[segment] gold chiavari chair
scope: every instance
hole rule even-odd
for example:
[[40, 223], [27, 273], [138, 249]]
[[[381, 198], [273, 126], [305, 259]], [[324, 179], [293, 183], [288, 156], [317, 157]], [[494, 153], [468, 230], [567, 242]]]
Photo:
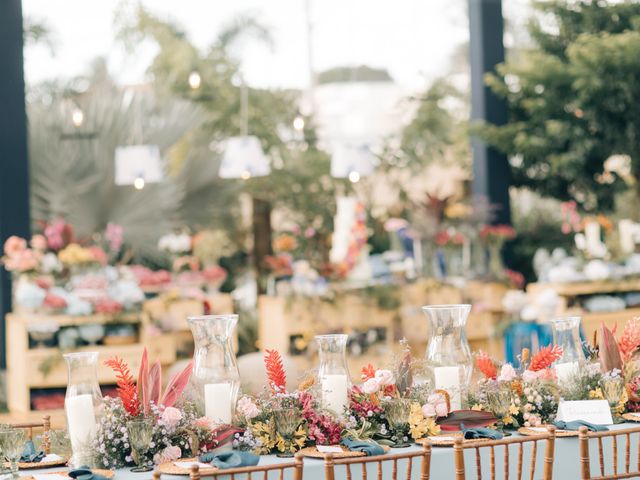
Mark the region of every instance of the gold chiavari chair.
[[420, 472], [419, 480], [429, 480], [430, 476], [431, 445], [426, 441], [421, 451], [417, 451], [398, 454], [347, 458], [336, 460], [330, 453], [325, 456], [325, 480], [335, 480], [336, 476], [336, 467], [340, 466], [344, 466], [345, 470], [344, 475], [338, 475], [338, 479], [352, 480], [352, 466], [360, 464], [362, 480], [368, 480], [368, 474], [367, 467], [372, 464], [377, 464], [376, 475], [377, 480], [383, 480], [383, 464], [391, 464], [391, 476], [384, 475], [384, 480], [398, 480], [398, 466], [400, 461], [405, 460], [407, 464], [405, 476], [406, 480], [412, 480], [413, 459], [421, 457]]
[[496, 447], [504, 446], [504, 478], [509, 479], [511, 467], [510, 462], [510, 445], [518, 445], [518, 455], [517, 476], [518, 480], [523, 479], [523, 465], [524, 449], [527, 444], [531, 444], [531, 458], [529, 478], [533, 480], [536, 474], [538, 442], [544, 440], [546, 444], [542, 480], [552, 480], [555, 438], [555, 427], [550, 426], [547, 433], [529, 437], [512, 437], [499, 440], [483, 442], [465, 442], [460, 438], [456, 439], [454, 446], [454, 457], [456, 476], [456, 480], [466, 480], [464, 456], [464, 451], [474, 449], [475, 453], [476, 479], [482, 480], [482, 452], [489, 450], [490, 474], [491, 480], [496, 480]]
[[33, 440], [33, 433], [34, 429], [42, 429], [43, 433], [42, 438], [42, 450], [47, 454], [52, 453], [50, 452], [51, 444], [49, 434], [51, 427], [51, 420], [49, 415], [45, 415], [41, 422], [33, 422], [13, 423], [8, 425], [13, 428], [18, 428], [27, 430], [27, 437], [29, 440]]
[[[191, 480], [211, 479], [215, 480], [221, 477], [231, 480], [273, 480], [276, 478], [279, 480], [284, 480], [286, 472], [290, 470], [293, 472], [293, 480], [303, 480], [303, 456], [297, 453], [293, 463], [289, 462], [285, 463], [229, 469], [219, 470], [212, 473], [201, 474], [198, 465], [193, 465], [190, 476]], [[153, 471], [153, 480], [161, 480], [161, 474], [157, 471]]]
[[[622, 430], [599, 432], [591, 432], [585, 427], [580, 427], [579, 432], [581, 475], [581, 479], [600, 480], [608, 480], [634, 478], [640, 477], [640, 436], [635, 442], [638, 448], [638, 456], [632, 471], [631, 462], [631, 434], [640, 435], [640, 427], [636, 427]], [[599, 464], [599, 476], [591, 476], [591, 461], [589, 443], [590, 440], [597, 440]], [[612, 473], [606, 473], [605, 462], [605, 457], [603, 443], [603, 438], [611, 438], [611, 444], [612, 461], [611, 466]], [[622, 466], [618, 460], [618, 447], [619, 441], [623, 443], [625, 448], [624, 465], [624, 472], [620, 471]]]

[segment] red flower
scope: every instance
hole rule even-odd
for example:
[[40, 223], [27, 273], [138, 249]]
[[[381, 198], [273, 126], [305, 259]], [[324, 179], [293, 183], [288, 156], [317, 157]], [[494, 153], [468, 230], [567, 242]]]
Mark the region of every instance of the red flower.
[[118, 395], [121, 400], [126, 411], [132, 416], [137, 416], [141, 410], [141, 405], [138, 396], [136, 384], [128, 366], [122, 359], [116, 356], [116, 357], [106, 360], [105, 365], [111, 368], [116, 374], [116, 382]]
[[265, 353], [264, 360], [270, 387], [273, 393], [286, 392], [286, 375], [284, 370], [280, 353], [276, 350], [266, 350]]
[[362, 368], [361, 373], [361, 377], [363, 381], [370, 379], [375, 377], [375, 369], [372, 364], [369, 363]]

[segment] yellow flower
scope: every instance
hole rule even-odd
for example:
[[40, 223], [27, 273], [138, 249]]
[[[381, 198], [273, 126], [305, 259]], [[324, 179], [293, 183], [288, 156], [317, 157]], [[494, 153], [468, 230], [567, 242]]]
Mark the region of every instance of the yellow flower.
[[255, 439], [259, 441], [259, 446], [255, 448], [255, 453], [259, 455], [264, 455], [268, 454], [272, 451], [276, 444], [274, 422], [255, 422], [250, 427], [252, 434]]
[[413, 439], [416, 440], [432, 435], [436, 435], [440, 433], [440, 427], [436, 423], [435, 418], [431, 417], [425, 417], [422, 411], [422, 409], [419, 403], [412, 403], [409, 418], [410, 433]]
[[515, 404], [514, 406], [513, 402], [509, 408], [509, 414], [512, 415], [516, 415], [519, 413], [519, 409]]
[[604, 396], [600, 386], [589, 392], [589, 398], [592, 399], [604, 399]]
[[512, 416], [508, 415], [507, 414], [504, 418], [503, 416], [502, 423], [505, 425], [510, 425], [515, 423], [515, 422]]
[[295, 432], [292, 440], [285, 440], [278, 432], [276, 435], [275, 446], [279, 452], [286, 453], [284, 452], [293, 453], [302, 448], [306, 442], [307, 438], [306, 432], [303, 426], [301, 424]]
[[484, 409], [483, 405], [479, 404], [474, 404], [471, 408], [471, 410], [479, 411], [483, 411]]
[[71, 243], [58, 253], [58, 259], [65, 265], [70, 266], [78, 264], [95, 262], [94, 256], [91, 251], [75, 243]]

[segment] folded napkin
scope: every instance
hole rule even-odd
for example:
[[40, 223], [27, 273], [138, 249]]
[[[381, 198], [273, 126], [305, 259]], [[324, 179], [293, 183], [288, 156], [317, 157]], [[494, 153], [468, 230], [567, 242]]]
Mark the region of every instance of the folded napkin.
[[480, 427], [474, 428], [465, 428], [463, 423], [462, 425], [461, 423], [460, 428], [463, 434], [463, 439], [483, 439], [483, 438], [495, 440], [499, 440], [503, 438], [503, 434], [499, 431], [494, 429]]
[[90, 468], [86, 466], [81, 466], [68, 472], [68, 476], [77, 480], [109, 480], [105, 476], [92, 472]]
[[583, 426], [587, 427], [590, 431], [609, 431], [608, 427], [600, 425], [596, 425], [582, 420], [578, 420], [566, 422], [560, 420], [552, 423], [557, 428], [563, 430], [570, 430], [574, 431], [579, 430], [580, 427]]
[[36, 463], [41, 461], [45, 456], [44, 450], [37, 452], [34, 444], [32, 440], [27, 440], [25, 443], [24, 449], [22, 453], [19, 461], [27, 463]]
[[372, 456], [381, 455], [385, 453], [385, 452], [381, 445], [373, 441], [367, 441], [357, 440], [349, 438], [344, 438], [341, 442], [341, 444], [348, 448], [351, 451], [365, 452], [367, 456]]
[[213, 453], [205, 453], [198, 458], [200, 462], [211, 464], [211, 465], [220, 469], [225, 469], [245, 467], [254, 466], [258, 464], [260, 457], [252, 453], [244, 451], [233, 451], [231, 452], [227, 452], [215, 454]]

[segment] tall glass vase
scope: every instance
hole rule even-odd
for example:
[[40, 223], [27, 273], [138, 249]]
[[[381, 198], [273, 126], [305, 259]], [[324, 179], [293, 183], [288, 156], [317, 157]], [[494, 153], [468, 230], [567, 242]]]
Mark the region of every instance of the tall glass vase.
[[331, 335], [319, 335], [315, 337], [317, 343], [319, 348], [319, 364], [318, 381], [321, 391], [322, 407], [340, 416], [344, 414], [345, 409], [348, 405], [348, 391], [351, 383], [346, 358], [346, 351], [348, 335], [344, 334], [333, 334]]
[[578, 375], [580, 369], [586, 362], [586, 360], [580, 338], [580, 329], [581, 317], [577, 316], [571, 316], [567, 317], [562, 317], [551, 320], [554, 344], [560, 346], [563, 350], [562, 356], [554, 363], [559, 383], [565, 382]]
[[70, 467], [94, 466], [94, 444], [102, 402], [102, 396], [97, 377], [98, 352], [77, 352], [63, 355], [67, 363], [68, 369], [68, 382], [65, 399], [65, 411], [69, 436], [72, 448], [72, 456], [69, 462]]
[[449, 394], [452, 410], [458, 410], [462, 408], [462, 392], [469, 384], [471, 378], [473, 361], [470, 348], [465, 333], [465, 327], [472, 305], [432, 305], [421, 307], [429, 322], [429, 334], [426, 352], [426, 366], [431, 375], [435, 389], [445, 390]]
[[235, 354], [232, 345], [233, 333], [238, 321], [238, 315], [231, 314], [227, 315], [208, 315], [188, 318], [194, 341], [194, 366], [191, 381], [196, 393], [196, 399], [200, 412], [215, 423], [221, 425], [231, 423], [236, 404], [240, 383], [240, 377]]

